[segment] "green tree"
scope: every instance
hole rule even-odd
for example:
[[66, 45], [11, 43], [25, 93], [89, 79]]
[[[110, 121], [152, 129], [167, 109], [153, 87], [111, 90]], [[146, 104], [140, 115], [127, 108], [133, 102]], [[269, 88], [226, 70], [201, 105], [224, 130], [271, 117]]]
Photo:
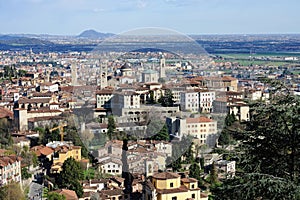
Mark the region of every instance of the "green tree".
[[50, 192], [48, 195], [47, 199], [50, 200], [66, 200], [66, 197], [65, 196], [55, 192]]
[[218, 172], [216, 168], [215, 162], [213, 162], [211, 167], [209, 179], [211, 184], [214, 185], [218, 184], [219, 183], [218, 176]]
[[192, 163], [189, 169], [189, 176], [192, 178], [194, 178], [198, 180], [198, 184], [199, 186], [203, 184], [202, 183], [201, 172], [200, 167], [198, 163], [194, 162], [195, 163]]
[[176, 102], [172, 99], [174, 99], [172, 92], [170, 89], [168, 89], [164, 92], [166, 93], [162, 96], [160, 98], [158, 101], [160, 102], [163, 107], [170, 107], [174, 106], [174, 102]]
[[165, 123], [164, 125], [158, 133], [152, 136], [152, 139], [155, 140], [165, 141], [169, 141], [170, 138], [168, 132], [167, 126]]
[[116, 130], [116, 126], [114, 117], [113, 115], [109, 115], [108, 118], [108, 126], [107, 130], [108, 128], [107, 134], [110, 140], [112, 139], [114, 135]]
[[63, 163], [62, 170], [60, 173], [58, 181], [58, 184], [60, 188], [67, 188], [71, 190], [74, 190], [79, 197], [82, 197], [83, 193], [83, 189], [81, 184], [80, 181], [84, 179], [84, 173], [82, 168], [78, 162], [73, 158], [69, 158]]
[[154, 98], [154, 91], [151, 90], [149, 93], [148, 105], [149, 104], [155, 104], [156, 102]]
[[223, 185], [213, 191], [216, 199], [293, 199], [300, 199], [299, 181], [300, 163], [299, 157], [300, 155], [300, 101], [299, 97], [290, 95], [288, 91], [281, 89], [274, 93], [271, 104], [267, 104], [262, 102], [257, 102], [251, 109], [251, 120], [246, 123], [245, 129], [238, 133], [242, 142], [241, 149], [242, 147], [241, 161], [239, 164], [241, 171], [235, 179], [225, 181]]
[[185, 163], [189, 164], [194, 162], [195, 161], [194, 157], [194, 153], [192, 149], [193, 145], [193, 143], [191, 143], [188, 148], [187, 150], [183, 155]]
[[28, 171], [28, 168], [27, 167], [23, 167], [21, 170], [21, 173], [22, 179], [27, 179], [31, 177], [31, 175]]

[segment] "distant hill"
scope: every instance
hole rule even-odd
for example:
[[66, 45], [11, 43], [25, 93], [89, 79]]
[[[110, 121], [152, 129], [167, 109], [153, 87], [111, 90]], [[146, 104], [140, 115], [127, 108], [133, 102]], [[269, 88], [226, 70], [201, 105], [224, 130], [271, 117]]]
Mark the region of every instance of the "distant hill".
[[16, 46], [33, 45], [48, 45], [53, 44], [52, 42], [35, 38], [23, 37], [18, 36], [4, 35], [0, 35], [0, 44]]
[[115, 34], [109, 33], [104, 33], [98, 32], [94, 30], [88, 30], [84, 31], [76, 37], [90, 39], [101, 39], [113, 36]]

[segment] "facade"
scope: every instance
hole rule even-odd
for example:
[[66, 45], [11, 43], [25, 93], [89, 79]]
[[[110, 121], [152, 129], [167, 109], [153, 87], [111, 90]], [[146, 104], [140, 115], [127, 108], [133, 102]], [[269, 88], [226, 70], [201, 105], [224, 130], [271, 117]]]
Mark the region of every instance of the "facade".
[[110, 109], [111, 107], [111, 100], [113, 96], [113, 90], [103, 89], [101, 90], [96, 92], [96, 108], [101, 108]]
[[206, 117], [200, 116], [201, 117], [193, 118], [183, 118], [167, 117], [166, 122], [168, 129], [169, 134], [174, 137], [176, 137], [180, 139], [184, 135], [190, 135], [194, 137], [194, 143], [197, 144], [201, 145], [205, 144], [209, 146], [210, 147], [214, 147], [216, 143], [217, 137], [217, 121], [215, 121]]
[[[185, 200], [189, 199], [200, 200], [201, 198], [201, 191], [199, 187], [198, 186], [198, 182], [196, 179], [190, 178], [181, 178], [181, 176], [176, 173], [167, 172], [163, 172], [161, 173], [157, 173], [152, 176], [152, 180], [150, 182], [146, 182], [145, 188], [144, 191], [144, 199], [148, 200], [152, 199], [163, 200]], [[146, 189], [148, 186], [149, 190]]]
[[181, 93], [180, 100], [181, 109], [185, 111], [195, 112], [199, 112], [199, 96], [198, 92], [192, 91], [189, 91]]
[[142, 72], [142, 82], [145, 83], [157, 83], [158, 81], [158, 72], [153, 70], [146, 70]]
[[21, 183], [22, 179], [21, 178], [21, 158], [16, 156], [0, 156], [0, 186], [2, 186], [7, 184], [10, 182], [14, 182]]
[[235, 103], [237, 104], [230, 105], [229, 108], [229, 112], [230, 114], [233, 113], [238, 121], [249, 121], [250, 119], [250, 115], [249, 111], [250, 109], [248, 105], [244, 103]]
[[52, 159], [53, 163], [51, 167], [51, 172], [54, 173], [59, 173], [62, 169], [61, 170], [62, 165], [67, 159], [72, 157], [73, 158], [77, 161], [80, 161], [81, 159], [81, 146], [75, 146], [71, 144], [64, 142], [55, 141], [50, 143], [49, 143], [45, 146], [52, 148], [54, 151]]
[[201, 117], [203, 116], [196, 118], [187, 118], [186, 121], [186, 127], [187, 133], [188, 135], [192, 135], [195, 139], [194, 138], [194, 142], [201, 145], [205, 144], [209, 146], [210, 147], [214, 147], [216, 143], [217, 137], [217, 121], [215, 121], [206, 117]]
[[236, 168], [235, 169], [236, 162], [234, 161], [220, 160], [215, 163], [215, 164], [217, 171], [218, 169], [218, 174], [220, 177], [221, 178], [228, 178], [233, 177], [235, 176]]
[[200, 111], [204, 113], [211, 113], [213, 109], [213, 101], [214, 101], [216, 97], [215, 96], [215, 92], [213, 91], [200, 91], [199, 94], [199, 103]]
[[182, 92], [180, 95], [180, 101], [181, 109], [185, 111], [195, 112], [210, 113], [212, 112], [213, 108], [213, 102], [215, 99], [215, 93], [214, 91], [202, 90], [194, 90], [190, 91]]
[[101, 162], [99, 162], [99, 164], [101, 172], [105, 174], [120, 175], [122, 174], [122, 164], [121, 160], [109, 158], [110, 159], [105, 160]]

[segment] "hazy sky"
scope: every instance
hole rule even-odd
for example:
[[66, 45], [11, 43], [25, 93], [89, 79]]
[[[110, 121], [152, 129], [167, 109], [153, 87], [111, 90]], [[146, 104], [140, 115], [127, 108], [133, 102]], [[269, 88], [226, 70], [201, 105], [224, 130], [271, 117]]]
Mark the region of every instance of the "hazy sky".
[[192, 34], [200, 34], [211, 33], [215, 34], [230, 33], [300, 33], [300, 0], [0, 0], [0, 33], [39, 33], [76, 35], [87, 29], [94, 29], [101, 32], [108, 32], [119, 33], [142, 27], [159, 27], [172, 29], [183, 33]]

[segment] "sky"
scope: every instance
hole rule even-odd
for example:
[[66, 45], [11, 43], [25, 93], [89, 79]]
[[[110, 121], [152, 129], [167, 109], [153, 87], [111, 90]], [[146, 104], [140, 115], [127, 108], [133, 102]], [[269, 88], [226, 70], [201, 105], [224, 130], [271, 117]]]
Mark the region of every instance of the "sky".
[[171, 29], [186, 34], [248, 34], [255, 33], [259, 34], [278, 33], [300, 33], [300, 0], [0, 0], [0, 34], [19, 33], [47, 34], [64, 35], [76, 35], [87, 29], [93, 29], [100, 32], [120, 33], [143, 27], [157, 27]]

